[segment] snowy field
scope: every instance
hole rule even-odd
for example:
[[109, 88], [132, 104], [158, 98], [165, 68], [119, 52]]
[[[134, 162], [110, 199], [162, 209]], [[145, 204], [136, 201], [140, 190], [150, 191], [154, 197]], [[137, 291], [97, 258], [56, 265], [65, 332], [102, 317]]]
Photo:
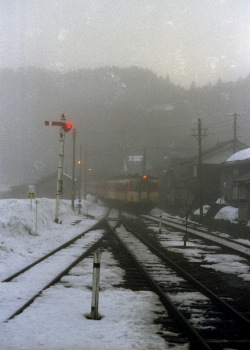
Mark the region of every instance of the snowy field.
[[[156, 333], [160, 331], [160, 326], [152, 323], [158, 316], [155, 312], [164, 312], [163, 308], [155, 294], [146, 291], [135, 292], [115, 287], [122, 281], [124, 272], [117, 265], [111, 254], [107, 252], [102, 254], [101, 263], [100, 297], [99, 308], [102, 317], [101, 321], [87, 320], [85, 316], [90, 312], [91, 302], [91, 290], [93, 261], [85, 258], [83, 267], [75, 267], [78, 276], [77, 283], [71, 288], [65, 288], [65, 284], [70, 285], [71, 275], [64, 277], [63, 283], [48, 289], [24, 312], [12, 320], [6, 323], [2, 321], [0, 332], [1, 350], [59, 350], [133, 349], [144, 350], [176, 348], [169, 345]], [[55, 206], [55, 200], [40, 198], [37, 205], [37, 226], [36, 222], [36, 206], [33, 200], [32, 211], [30, 200], [22, 200], [12, 199], [0, 200], [0, 269], [1, 281], [10, 275], [48, 252], [94, 225], [107, 211], [103, 205], [93, 204], [93, 200], [83, 201], [82, 214], [92, 214], [96, 219], [90, 219], [85, 216], [74, 213], [70, 206], [70, 201], [60, 200], [60, 218], [62, 224], [54, 224]], [[18, 293], [17, 282], [5, 283], [1, 282], [0, 287], [1, 296], [0, 303], [1, 309], [8, 315], [8, 310], [4, 309], [6, 300], [12, 298], [14, 308]], [[73, 226], [72, 222], [83, 219], [79, 224]], [[187, 349], [188, 345], [183, 345], [180, 349]]]

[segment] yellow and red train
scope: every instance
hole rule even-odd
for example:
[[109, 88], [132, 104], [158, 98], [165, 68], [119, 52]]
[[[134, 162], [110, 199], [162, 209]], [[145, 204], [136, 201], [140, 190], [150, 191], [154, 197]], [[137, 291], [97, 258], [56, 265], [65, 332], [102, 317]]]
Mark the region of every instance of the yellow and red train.
[[88, 189], [90, 193], [100, 198], [108, 201], [117, 203], [121, 203], [128, 206], [137, 208], [146, 209], [152, 208], [156, 206], [158, 202], [159, 194], [159, 182], [158, 178], [150, 176], [143, 176], [132, 175], [128, 176], [123, 176], [103, 181], [93, 181], [88, 185]]

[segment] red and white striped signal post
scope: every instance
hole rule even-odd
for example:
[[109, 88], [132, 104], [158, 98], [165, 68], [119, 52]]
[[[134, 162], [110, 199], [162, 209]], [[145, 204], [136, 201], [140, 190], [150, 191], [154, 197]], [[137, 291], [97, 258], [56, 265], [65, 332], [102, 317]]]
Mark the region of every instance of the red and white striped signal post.
[[[53, 126], [60, 126], [59, 150], [58, 169], [57, 185], [56, 198], [56, 205], [55, 222], [59, 224], [59, 200], [63, 190], [63, 185], [62, 187], [63, 179], [63, 170], [64, 150], [64, 144], [65, 132], [67, 132], [71, 130], [72, 126], [72, 124], [66, 121], [64, 114], [62, 114], [61, 119], [61, 121], [52, 121], [51, 124]], [[45, 125], [50, 125], [50, 121], [45, 121]]]

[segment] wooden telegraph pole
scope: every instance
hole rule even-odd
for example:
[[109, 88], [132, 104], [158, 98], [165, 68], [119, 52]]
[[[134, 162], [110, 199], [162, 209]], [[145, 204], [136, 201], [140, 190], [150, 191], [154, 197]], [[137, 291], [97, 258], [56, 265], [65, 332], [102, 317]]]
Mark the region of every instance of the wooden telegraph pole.
[[236, 153], [237, 145], [237, 117], [240, 116], [236, 113], [234, 113], [234, 120], [233, 131], [234, 129], [233, 136], [233, 153]]
[[81, 187], [82, 183], [81, 185], [82, 181], [82, 158], [81, 153], [82, 155], [82, 148], [80, 145], [80, 160], [78, 161], [79, 167], [79, 177], [78, 192], [78, 199], [80, 203], [81, 199], [81, 197], [82, 187], [81, 189], [82, 185]]
[[[203, 180], [202, 161], [202, 138], [206, 136], [207, 136], [206, 133], [207, 129], [202, 128], [201, 125], [201, 120], [199, 117], [198, 122], [198, 129], [193, 129], [193, 135], [191, 135], [198, 139], [198, 169], [199, 189], [199, 196], [200, 216], [200, 220], [202, 224], [203, 218]], [[202, 135], [202, 131], [204, 131], [203, 133]], [[196, 133], [197, 131], [197, 135]]]
[[88, 162], [88, 151], [86, 148], [85, 152], [85, 156], [84, 169], [84, 198], [86, 201], [87, 189], [87, 178], [88, 170], [87, 172]]

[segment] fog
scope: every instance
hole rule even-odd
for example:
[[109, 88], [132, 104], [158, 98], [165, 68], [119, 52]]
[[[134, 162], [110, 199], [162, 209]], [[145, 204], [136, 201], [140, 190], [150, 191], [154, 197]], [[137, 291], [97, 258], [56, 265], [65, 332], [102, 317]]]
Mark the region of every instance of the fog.
[[214, 84], [220, 76], [223, 81], [234, 80], [240, 76], [244, 78], [249, 72], [250, 64], [249, 60], [250, 52], [249, 31], [250, 9], [249, 0], [220, 0], [204, 1], [192, 0], [188, 1], [182, 0], [177, 1], [169, 0], [126, 0], [122, 1], [110, 0], [70, 1], [40, 0], [12, 0], [1, 2], [1, 67], [37, 66], [64, 71], [113, 65], [122, 67], [137, 66], [149, 69], [164, 77], [168, 74], [173, 83], [188, 87], [194, 80], [197, 86], [204, 85], [209, 81]]
[[[239, 114], [237, 136], [243, 142], [248, 143], [250, 48], [249, 38], [250, 8], [249, 1], [214, 0], [210, 1], [139, 1], [135, 0], [121, 1], [108, 0], [88, 1], [38, 1], [13, 0], [0, 2], [1, 52], [1, 132], [0, 136], [1, 158], [0, 185], [34, 182], [56, 171], [59, 146], [59, 129], [43, 125], [45, 120], [60, 120], [62, 112], [72, 122], [77, 134], [76, 152], [78, 159], [81, 146], [83, 159], [87, 153], [88, 163], [94, 174], [117, 174], [121, 171], [128, 156], [146, 154], [148, 171], [158, 173], [163, 170], [165, 160], [175, 156], [183, 157], [197, 152], [197, 142], [192, 135], [192, 128], [197, 128], [197, 118], [201, 118], [203, 125], [209, 131], [203, 142], [204, 148], [233, 137], [233, 113]], [[72, 174], [72, 132], [65, 136], [65, 172]]]

